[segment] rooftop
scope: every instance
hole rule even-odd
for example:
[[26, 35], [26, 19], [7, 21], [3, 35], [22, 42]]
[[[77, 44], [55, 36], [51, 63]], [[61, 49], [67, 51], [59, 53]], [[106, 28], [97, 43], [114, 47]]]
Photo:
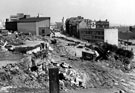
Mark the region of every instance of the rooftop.
[[50, 19], [50, 17], [31, 17], [29, 18], [21, 19], [17, 22], [39, 22], [45, 20]]

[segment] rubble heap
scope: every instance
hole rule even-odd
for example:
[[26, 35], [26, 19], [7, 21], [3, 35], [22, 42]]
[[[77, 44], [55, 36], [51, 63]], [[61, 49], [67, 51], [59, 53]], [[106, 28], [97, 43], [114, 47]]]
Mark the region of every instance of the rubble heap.
[[[58, 54], [62, 57], [60, 57], [60, 59], [65, 61], [65, 62], [70, 64], [76, 68], [79, 70], [77, 71], [84, 71], [86, 74], [88, 79], [85, 80], [89, 80], [86, 83], [86, 87], [91, 88], [116, 88], [120, 90], [122, 90], [128, 93], [134, 93], [135, 89], [134, 87], [135, 87], [134, 81], [133, 77], [135, 73], [134, 72], [134, 71], [129, 73], [125, 73], [125, 66], [123, 65], [121, 60], [116, 60], [112, 57], [110, 56], [109, 55], [108, 60], [100, 60], [99, 62], [91, 60], [92, 61], [88, 61], [80, 59], [79, 58], [75, 59], [73, 58], [77, 58], [70, 55], [72, 53], [68, 53], [71, 51], [67, 48], [69, 47], [65, 47], [63, 40], [58, 39], [58, 42], [60, 42], [57, 47], [55, 45], [53, 50], [58, 52], [55, 54], [54, 52], [54, 55]], [[61, 56], [61, 54], [65, 54], [63, 57], [63, 55]], [[58, 49], [63, 49], [59, 51]]]
[[[121, 62], [118, 62], [119, 60], [111, 59], [112, 57], [107, 60], [103, 60], [98, 62], [91, 60], [92, 61], [87, 61], [76, 57], [73, 53], [75, 52], [71, 50], [70, 51], [69, 45], [65, 47], [64, 43], [66, 42], [59, 40], [54, 39], [56, 40], [51, 40], [51, 42], [47, 40], [44, 40], [44, 48], [43, 48], [39, 51], [33, 50], [29, 50], [29, 53], [25, 53], [25, 56], [20, 62], [11, 64], [7, 64], [7, 65], [0, 68], [0, 87], [13, 88], [17, 88], [15, 89], [21, 88], [21, 89], [25, 88], [38, 89], [43, 89], [43, 88], [47, 90], [49, 89], [49, 80], [48, 69], [54, 67], [60, 68], [59, 69], [59, 75], [60, 89], [63, 90], [69, 89], [84, 88], [111, 88], [115, 87], [121, 89], [130, 93], [135, 93], [132, 91], [135, 91], [134, 87], [135, 87], [133, 82], [135, 82], [133, 78], [135, 76], [133, 75], [128, 75], [125, 73], [121, 71], [121, 69], [115, 69], [115, 67], [119, 68], [119, 66]], [[35, 37], [31, 38], [30, 39], [30, 40], [34, 40], [37, 38]], [[70, 42], [72, 40], [65, 39]], [[119, 63], [117, 65], [116, 62], [117, 62]], [[39, 38], [42, 39], [44, 38]]]
[[0, 86], [11, 86], [17, 88], [24, 88], [22, 87], [31, 88], [44, 88], [48, 89], [49, 85], [49, 81], [48, 70], [50, 67], [55, 67], [59, 68], [60, 72], [59, 70], [60, 85], [61, 87], [59, 88], [63, 89], [72, 88], [74, 85], [74, 88], [82, 87], [85, 88], [86, 86], [86, 77], [87, 77], [85, 73], [77, 71], [78, 70], [74, 68], [68, 64], [67, 64], [64, 62], [58, 62], [60, 63], [55, 62], [51, 56], [51, 51], [53, 50], [49, 45], [47, 42], [48, 47], [47, 48], [37, 52], [38, 53], [33, 53], [28, 55], [28, 54], [18, 63], [11, 64], [7, 64], [7, 65], [0, 68]]
[[0, 45], [4, 45], [5, 42], [8, 42], [9, 45], [21, 45], [25, 42], [24, 41], [20, 36], [16, 36], [15, 34], [10, 34], [12, 35], [2, 36], [1, 34], [0, 38], [1, 42], [0, 40]]

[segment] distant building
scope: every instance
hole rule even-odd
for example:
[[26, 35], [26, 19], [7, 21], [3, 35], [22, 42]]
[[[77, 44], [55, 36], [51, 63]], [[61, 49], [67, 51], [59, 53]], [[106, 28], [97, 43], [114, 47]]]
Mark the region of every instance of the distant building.
[[104, 29], [104, 42], [106, 42], [113, 45], [117, 45], [118, 47], [118, 29]]
[[91, 29], [95, 29], [96, 27], [96, 21], [94, 20], [95, 21], [91, 21], [90, 29], [91, 27]]
[[53, 30], [56, 28], [56, 24], [54, 23], [50, 23], [50, 29]]
[[109, 42], [107, 43], [118, 45], [118, 30], [116, 29], [110, 29], [109, 25], [109, 21], [107, 20], [103, 21], [99, 20], [99, 21], [87, 19], [83, 19], [85, 18], [78, 16], [80, 17], [72, 17], [66, 20], [66, 30], [67, 34], [71, 35], [69, 36], [74, 36], [80, 39], [85, 40], [91, 42]]
[[61, 22], [56, 22], [56, 26], [55, 29], [61, 31], [63, 27], [63, 23]]
[[26, 15], [22, 13], [18, 13], [15, 15], [11, 15], [10, 17], [10, 21], [15, 21], [19, 20], [23, 18], [30, 18], [30, 15]]
[[86, 19], [82, 20], [86, 23], [87, 27], [87, 28], [91, 28], [91, 24], [92, 20], [88, 19]]
[[88, 28], [90, 28], [90, 24], [89, 27], [86, 22], [84, 21], [86, 20], [82, 20], [77, 26], [77, 29]]
[[80, 34], [80, 39], [85, 40], [90, 42], [94, 42], [92, 43], [97, 42], [106, 42], [110, 44], [117, 45], [118, 47], [118, 29], [102, 29], [104, 28], [100, 29], [99, 28], [95, 29], [90, 29], [84, 28], [86, 29], [81, 29], [79, 30]]
[[15, 15], [11, 15], [9, 19], [6, 19], [5, 25], [5, 29], [11, 31], [17, 31], [18, 30], [17, 27], [17, 23], [20, 19], [29, 18], [30, 18], [30, 15], [25, 15], [22, 13], [18, 13]]
[[78, 27], [79, 37], [80, 39], [85, 40], [91, 42], [107, 42], [111, 44], [117, 45], [118, 47], [118, 29], [109, 29], [109, 22], [107, 20], [103, 21], [99, 20], [100, 21], [97, 21], [93, 20], [95, 21], [89, 20], [90, 21], [85, 21], [85, 18], [83, 21], [79, 23]]
[[[76, 17], [73, 17], [66, 19], [65, 23], [66, 29], [66, 33], [70, 35], [71, 36], [73, 36], [79, 38], [79, 34], [78, 30], [79, 26], [79, 23], [83, 21], [84, 18], [80, 16]], [[86, 25], [84, 24], [82, 23], [82, 25]]]
[[20, 19], [17, 23], [17, 27], [19, 32], [29, 33], [29, 32], [35, 35], [46, 35], [50, 34], [50, 17], [30, 17], [32, 18]]
[[103, 42], [104, 40], [104, 29], [95, 29], [85, 28], [81, 28], [80, 30], [79, 28], [80, 38], [80, 39], [85, 40], [90, 42], [94, 42], [98, 41], [99, 42]]
[[16, 15], [12, 15], [11, 14], [10, 19], [6, 19], [5, 25], [5, 29], [11, 31], [18, 31], [26, 33], [30, 33], [29, 32], [35, 35], [46, 35], [50, 34], [50, 17], [38, 17], [40, 16], [36, 17], [30, 17], [30, 15], [26, 15], [22, 13], [17, 13]]
[[17, 31], [17, 21], [10, 21], [12, 22], [6, 21], [5, 24], [5, 29], [11, 31]]
[[94, 29], [98, 29], [102, 28], [100, 29], [105, 28], [109, 28], [109, 22], [107, 20], [103, 21], [99, 20], [101, 21], [95, 21], [94, 19], [94, 21], [87, 19], [83, 19], [79, 24], [80, 27], [78, 28], [89, 28]]
[[109, 23], [107, 19], [104, 21], [100, 21], [102, 20], [96, 21], [96, 28], [109, 28]]
[[78, 26], [78, 30], [81, 40], [83, 36], [83, 39], [93, 42], [92, 41], [96, 42], [95, 41], [99, 40], [99, 41], [103, 39], [103, 36], [102, 36], [104, 33], [104, 29], [109, 28], [109, 23], [106, 19], [106, 21], [97, 21], [93, 20], [95, 21], [89, 20], [87, 18], [87, 22], [86, 19], [85, 19], [81, 21]]

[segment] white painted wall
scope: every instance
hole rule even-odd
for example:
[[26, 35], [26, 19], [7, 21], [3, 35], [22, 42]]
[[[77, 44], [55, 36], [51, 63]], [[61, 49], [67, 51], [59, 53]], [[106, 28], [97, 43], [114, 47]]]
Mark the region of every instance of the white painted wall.
[[91, 28], [94, 29], [96, 28], [96, 21], [92, 21], [91, 24]]
[[50, 27], [50, 20], [48, 19], [43, 21], [37, 22], [36, 23], [36, 35], [39, 35], [39, 29], [37, 28], [42, 27]]
[[104, 42], [106, 42], [110, 44], [112, 44], [118, 46], [118, 29], [104, 29]]
[[27, 22], [23, 23], [17, 23], [18, 31], [24, 32], [25, 33], [29, 32], [33, 34], [36, 34], [36, 22], [31, 22], [25, 23]]
[[85, 21], [83, 20], [84, 21], [80, 22], [78, 27], [79, 29], [84, 28], [88, 28], [88, 27]]

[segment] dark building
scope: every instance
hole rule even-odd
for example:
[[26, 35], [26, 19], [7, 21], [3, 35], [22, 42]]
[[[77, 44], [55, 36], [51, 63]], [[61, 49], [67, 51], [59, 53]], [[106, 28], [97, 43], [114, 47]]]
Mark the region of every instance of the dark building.
[[17, 31], [17, 21], [10, 22], [6, 21], [5, 25], [5, 29], [11, 31], [12, 30], [13, 31]]
[[61, 31], [63, 26], [63, 23], [61, 22], [56, 22], [56, 28], [54, 29]]
[[83, 29], [84, 32], [87, 28], [87, 30], [90, 29], [96, 29], [93, 31], [97, 30], [97, 32], [100, 28], [101, 29], [109, 28], [109, 24], [108, 20], [103, 21], [99, 20], [100, 21], [94, 21], [96, 20], [93, 21], [89, 19], [84, 19], [83, 17], [79, 16], [77, 17], [72, 17], [68, 19], [67, 19], [65, 23], [67, 24], [65, 24], [66, 26], [66, 33], [70, 35], [70, 36], [74, 36], [78, 38], [80, 38], [80, 32], [79, 34], [80, 28], [84, 28]]
[[102, 28], [90, 29], [92, 28], [87, 28], [83, 29], [84, 28], [80, 29], [79, 28], [80, 35], [80, 39], [85, 40], [91, 42], [97, 42], [95, 41], [103, 42], [104, 40], [104, 29]]
[[75, 37], [80, 39], [83, 40], [84, 40], [95, 43], [98, 42], [109, 42], [107, 43], [118, 45], [118, 30], [116, 29], [110, 29], [109, 24], [109, 22], [107, 20], [103, 21], [100, 20], [98, 21], [95, 20], [93, 21], [89, 19], [85, 19], [82, 17], [73, 17], [66, 20], [66, 30], [67, 34], [69, 34], [71, 36], [75, 36]]
[[12, 30], [13, 31], [17, 31], [18, 30], [17, 27], [18, 20], [23, 19], [30, 18], [30, 15], [25, 15], [22, 13], [18, 13], [15, 15], [11, 15], [9, 19], [6, 19], [5, 25], [5, 29], [11, 31]]
[[65, 24], [66, 26], [66, 33], [70, 35], [71, 36], [73, 36], [79, 38], [78, 26], [79, 24], [84, 18], [80, 16], [76, 17], [72, 17], [66, 20]]
[[107, 20], [103, 21], [99, 20], [100, 21], [96, 21], [96, 28], [109, 28], [109, 22]]

